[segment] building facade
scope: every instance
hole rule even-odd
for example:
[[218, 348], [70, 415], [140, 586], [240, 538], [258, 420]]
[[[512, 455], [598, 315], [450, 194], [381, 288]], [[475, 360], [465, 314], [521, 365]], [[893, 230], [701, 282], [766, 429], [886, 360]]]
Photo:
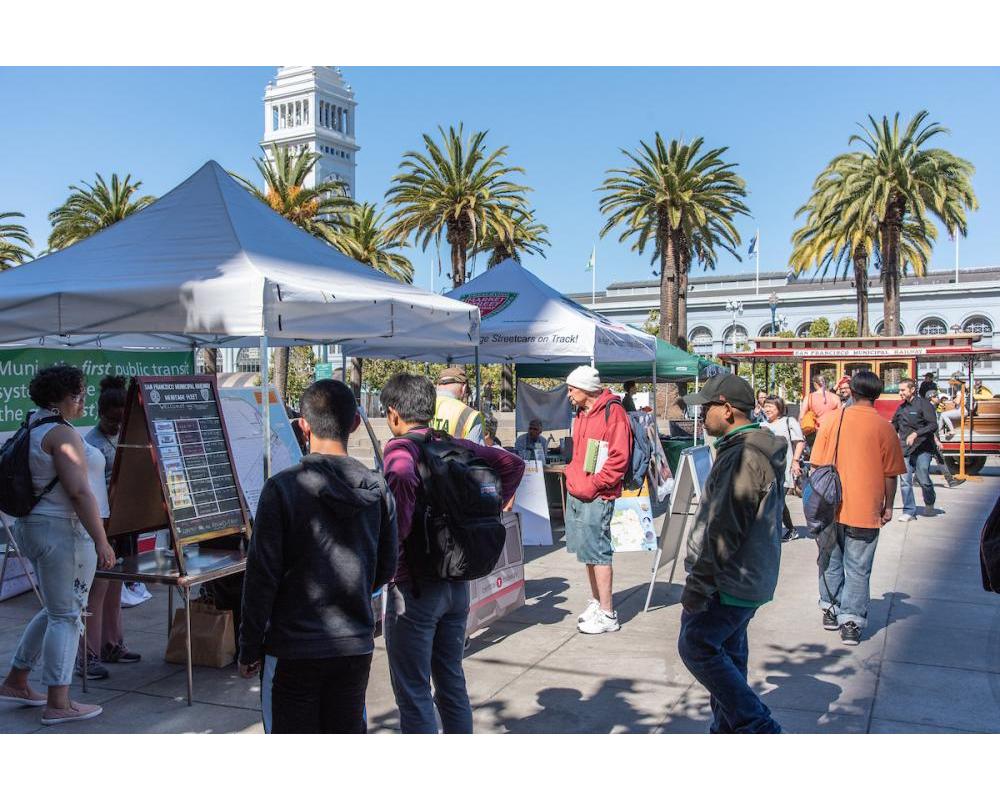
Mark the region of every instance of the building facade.
[[[772, 318], [771, 299], [775, 299], [776, 328], [804, 336], [815, 319], [826, 316], [833, 327], [840, 318], [856, 318], [856, 293], [851, 279], [825, 280], [789, 277], [785, 272], [767, 272], [760, 275], [759, 288], [753, 274], [690, 276], [687, 304], [688, 340], [695, 351], [709, 356], [744, 348], [750, 339], [771, 333]], [[1000, 339], [993, 336], [1000, 323], [1000, 267], [966, 269], [955, 271], [932, 271], [923, 279], [905, 278], [900, 288], [902, 333], [917, 334], [941, 333], [954, 329], [982, 334], [981, 347], [1000, 346]], [[576, 301], [618, 321], [639, 326], [648, 320], [650, 311], [659, 310], [659, 284], [658, 280], [612, 283], [592, 301], [590, 292], [569, 295]], [[882, 332], [882, 292], [876, 276], [869, 287], [869, 315], [873, 334]], [[976, 367], [976, 375], [1000, 395], [1000, 363], [984, 359]], [[960, 367], [957, 363], [925, 364], [940, 375], [950, 374]]]
[[309, 188], [325, 180], [336, 180], [346, 185], [350, 196], [355, 196], [356, 155], [359, 149], [356, 139], [356, 102], [353, 90], [345, 81], [339, 68], [324, 66], [282, 66], [265, 89], [263, 101], [264, 111], [264, 131], [261, 145], [267, 150], [273, 145], [304, 149], [321, 155], [307, 182]]

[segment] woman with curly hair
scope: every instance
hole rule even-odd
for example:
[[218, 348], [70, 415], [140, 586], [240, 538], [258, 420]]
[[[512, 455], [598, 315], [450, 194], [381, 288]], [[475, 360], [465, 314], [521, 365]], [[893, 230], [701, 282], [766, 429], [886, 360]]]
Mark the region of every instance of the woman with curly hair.
[[[30, 514], [17, 520], [13, 533], [21, 550], [33, 567], [44, 603], [42, 610], [31, 620], [21, 636], [9, 673], [0, 688], [0, 702], [45, 707], [40, 721], [46, 725], [89, 719], [101, 713], [102, 707], [71, 701], [69, 690], [79, 638], [83, 631], [82, 614], [97, 566], [111, 568], [117, 560], [105, 534], [103, 519], [109, 515], [107, 491], [93, 492], [91, 474], [103, 475], [104, 457], [98, 449], [86, 444], [69, 422], [83, 416], [86, 389], [83, 373], [76, 367], [61, 365], [40, 369], [29, 385], [29, 395], [37, 407], [29, 414], [29, 460], [33, 489], [38, 499]], [[28, 676], [40, 659], [42, 663], [42, 679], [47, 688], [47, 697], [31, 689]]]
[[[139, 654], [130, 651], [124, 642], [121, 607], [122, 582], [97, 578], [93, 581], [88, 602], [90, 618], [87, 628], [86, 663], [83, 659], [83, 647], [77, 661], [76, 672], [80, 676], [86, 667], [88, 679], [100, 680], [109, 676], [108, 670], [100, 663], [134, 663], [140, 660]], [[106, 488], [110, 488], [110, 479], [126, 402], [126, 379], [121, 376], [107, 376], [101, 380], [98, 401], [98, 423], [83, 439], [101, 451], [105, 459], [105, 469], [101, 478]], [[136, 553], [136, 535], [116, 537], [111, 544], [117, 556], [130, 556]], [[100, 487], [93, 487], [96, 493]]]

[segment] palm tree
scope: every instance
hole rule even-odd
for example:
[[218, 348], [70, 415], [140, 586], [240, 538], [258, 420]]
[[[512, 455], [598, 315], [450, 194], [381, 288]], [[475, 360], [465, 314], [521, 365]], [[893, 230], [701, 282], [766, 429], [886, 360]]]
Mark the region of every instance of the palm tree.
[[[966, 210], [979, 208], [972, 186], [973, 165], [946, 150], [926, 146], [929, 140], [948, 130], [936, 122], [925, 123], [929, 112], [921, 111], [900, 131], [898, 112], [891, 123], [886, 115], [879, 122], [869, 115], [869, 127], [862, 126], [862, 133], [850, 136], [849, 145], [860, 143], [864, 149], [839, 155], [832, 160], [816, 181], [833, 181], [846, 212], [859, 219], [874, 220], [883, 293], [885, 336], [899, 335], [899, 283], [908, 258], [904, 232], [907, 226], [918, 235], [921, 244], [937, 235], [928, 217], [936, 217], [953, 234], [967, 235]], [[916, 269], [919, 258], [910, 262]]]
[[[353, 203], [344, 185], [338, 181], [321, 181], [312, 187], [306, 187], [305, 183], [314, 165], [321, 157], [320, 153], [272, 145], [270, 152], [266, 151], [264, 157], [253, 160], [264, 182], [264, 188], [257, 187], [253, 182], [234, 173], [229, 173], [252, 194], [275, 211], [304, 230], [335, 246], [346, 225]], [[274, 350], [274, 385], [280, 396], [285, 397], [287, 389], [289, 360], [289, 350], [285, 346]]]
[[510, 235], [499, 236], [491, 232], [480, 242], [473, 254], [490, 253], [487, 269], [491, 269], [506, 259], [511, 258], [520, 263], [522, 255], [531, 254], [545, 256], [544, 249], [551, 244], [545, 237], [548, 232], [547, 226], [534, 221], [534, 210], [517, 211], [512, 218], [513, 226]]
[[385, 197], [396, 207], [388, 233], [391, 239], [407, 239], [412, 233], [425, 251], [432, 240], [439, 245], [443, 237], [451, 248], [451, 279], [455, 287], [466, 281], [466, 265], [469, 254], [490, 236], [502, 240], [513, 236], [515, 216], [527, 208], [523, 194], [528, 188], [511, 182], [508, 178], [515, 173], [524, 173], [520, 167], [507, 167], [502, 160], [507, 154], [507, 147], [501, 147], [488, 154], [484, 142], [487, 131], [474, 132], [466, 140], [461, 123], [457, 128], [439, 129], [442, 141], [440, 145], [427, 134], [423, 135], [426, 152], [407, 151]]
[[722, 157], [727, 147], [712, 149], [702, 154], [703, 138], [697, 138], [689, 144], [676, 140], [667, 145], [658, 131], [652, 146], [642, 141], [637, 152], [621, 151], [633, 163], [629, 168], [610, 170], [601, 188], [605, 192], [599, 207], [608, 219], [601, 231], [602, 238], [618, 225], [623, 227], [619, 242], [635, 237], [632, 249], [640, 253], [652, 244], [652, 259], [659, 262], [660, 292], [660, 339], [686, 348], [686, 319], [681, 320], [679, 297], [692, 263], [696, 260], [707, 269], [715, 265], [717, 246], [740, 258], [735, 249], [741, 240], [733, 222], [735, 216], [750, 213], [741, 198], [746, 196], [745, 182], [732, 170], [738, 164], [725, 162]]
[[346, 255], [355, 260], [365, 264], [403, 283], [413, 283], [414, 268], [409, 259], [395, 251], [406, 244], [388, 238], [383, 223], [383, 213], [378, 211], [375, 204], [363, 203], [352, 208], [342, 232], [337, 235], [337, 248]]
[[[409, 259], [395, 251], [405, 244], [387, 237], [383, 224], [383, 214], [377, 211], [375, 204], [364, 203], [353, 207], [343, 232], [337, 236], [337, 246], [344, 254], [377, 270], [403, 283], [413, 283], [414, 267]], [[350, 383], [356, 396], [360, 398], [363, 363], [363, 359], [355, 357], [351, 359]]]
[[0, 271], [4, 270], [32, 259], [32, 254], [28, 248], [33, 247], [33, 243], [25, 227], [18, 223], [4, 221], [8, 219], [23, 218], [23, 214], [19, 212], [1, 212], [0, 217]]
[[94, 185], [81, 181], [84, 188], [74, 185], [69, 186], [71, 192], [65, 202], [49, 214], [49, 220], [53, 226], [48, 239], [48, 250], [55, 251], [67, 247], [134, 214], [154, 202], [156, 198], [150, 195], [139, 195], [138, 191], [142, 184], [141, 180], [133, 183], [130, 174], [121, 179], [116, 173], [112, 174], [110, 186], [98, 172]]

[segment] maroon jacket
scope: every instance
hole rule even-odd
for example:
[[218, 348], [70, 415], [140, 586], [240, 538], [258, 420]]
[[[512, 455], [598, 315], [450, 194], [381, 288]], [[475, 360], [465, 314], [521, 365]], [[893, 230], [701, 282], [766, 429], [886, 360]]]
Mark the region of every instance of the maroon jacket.
[[[591, 502], [598, 498], [613, 500], [621, 496], [623, 482], [631, 454], [631, 428], [627, 414], [619, 402], [612, 403], [605, 423], [605, 407], [617, 397], [607, 388], [597, 398], [589, 411], [578, 411], [573, 431], [572, 461], [566, 467], [567, 492], [580, 501]], [[588, 474], [583, 471], [588, 439], [608, 441], [608, 457], [600, 472], [595, 474]]]
[[[405, 438], [393, 438], [387, 442], [384, 448], [384, 475], [395, 499], [399, 546], [399, 558], [393, 583], [401, 583], [409, 580], [403, 549], [404, 541], [412, 531], [412, 519], [420, 480], [416, 467], [419, 456], [419, 447], [416, 442]], [[519, 484], [524, 471], [524, 461], [517, 456], [502, 449], [482, 446], [463, 439], [456, 439], [458, 443], [471, 450], [479, 457], [486, 461], [500, 479], [502, 490], [502, 506], [506, 506]], [[413, 429], [413, 432], [422, 432], [428, 429], [424, 427]]]

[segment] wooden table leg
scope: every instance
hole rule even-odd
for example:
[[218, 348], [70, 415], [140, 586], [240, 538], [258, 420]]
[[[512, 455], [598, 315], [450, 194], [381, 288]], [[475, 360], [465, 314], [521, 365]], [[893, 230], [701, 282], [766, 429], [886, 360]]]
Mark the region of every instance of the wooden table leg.
[[187, 685], [187, 702], [190, 707], [193, 703], [193, 676], [192, 653], [192, 637], [191, 622], [190, 599], [190, 587], [184, 587], [183, 592], [185, 607], [186, 643]]

